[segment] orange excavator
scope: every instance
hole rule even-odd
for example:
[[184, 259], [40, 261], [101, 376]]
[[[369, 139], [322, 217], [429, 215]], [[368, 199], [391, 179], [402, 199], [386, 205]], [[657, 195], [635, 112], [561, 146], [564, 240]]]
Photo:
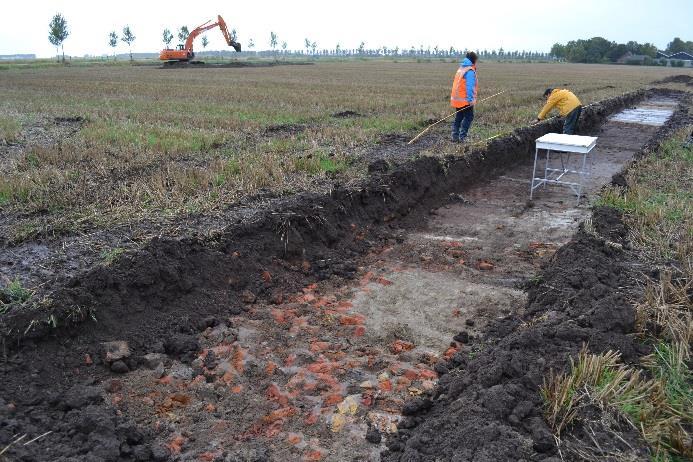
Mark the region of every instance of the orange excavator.
[[241, 52], [241, 44], [232, 37], [228, 30], [225, 22], [219, 14], [216, 22], [209, 21], [197, 27], [188, 35], [185, 44], [178, 45], [177, 49], [165, 49], [160, 52], [160, 59], [169, 63], [185, 63], [189, 62], [194, 58], [195, 54], [193, 50], [193, 45], [194, 39], [202, 33], [215, 27], [219, 27], [228, 45], [234, 48], [236, 52]]

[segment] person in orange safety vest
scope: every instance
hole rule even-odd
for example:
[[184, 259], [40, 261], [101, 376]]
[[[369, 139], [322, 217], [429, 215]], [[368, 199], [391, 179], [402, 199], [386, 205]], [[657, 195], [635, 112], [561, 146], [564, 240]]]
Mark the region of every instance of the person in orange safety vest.
[[476, 67], [477, 57], [476, 53], [472, 52], [468, 52], [464, 60], [461, 62], [454, 79], [451, 94], [451, 106], [456, 108], [455, 118], [452, 124], [452, 142], [463, 142], [467, 136], [470, 127], [474, 118], [474, 106], [476, 102], [478, 90], [478, 83]]

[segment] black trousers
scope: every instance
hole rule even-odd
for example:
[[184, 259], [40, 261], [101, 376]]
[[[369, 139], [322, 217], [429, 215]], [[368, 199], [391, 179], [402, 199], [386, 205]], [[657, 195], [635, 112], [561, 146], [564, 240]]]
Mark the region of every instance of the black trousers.
[[564, 122], [563, 130], [563, 134], [567, 134], [572, 135], [577, 131], [579, 118], [581, 114], [582, 108], [581, 106], [578, 106], [567, 115]]

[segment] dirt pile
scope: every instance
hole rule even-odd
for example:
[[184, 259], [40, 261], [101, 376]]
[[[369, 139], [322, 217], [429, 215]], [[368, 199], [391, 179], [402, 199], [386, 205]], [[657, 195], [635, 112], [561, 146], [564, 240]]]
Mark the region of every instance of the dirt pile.
[[[493, 461], [550, 460], [556, 455], [555, 441], [542, 416], [542, 403], [538, 390], [549, 370], [563, 370], [570, 356], [575, 356], [584, 343], [593, 351], [620, 350], [625, 361], [631, 361], [648, 351], [629, 335], [634, 330], [635, 316], [631, 301], [624, 295], [637, 293], [638, 274], [631, 263], [633, 257], [613, 244], [626, 245], [623, 225], [613, 209], [597, 209], [593, 219], [593, 228], [581, 230], [572, 241], [557, 252], [552, 263], [540, 274], [537, 285], [531, 289], [526, 314], [521, 318], [506, 318], [493, 326], [483, 343], [477, 346], [478, 354], [461, 350], [447, 364], [441, 364], [435, 369], [443, 374], [433, 395], [412, 402], [404, 409], [410, 417], [400, 427], [398, 437], [389, 443], [384, 459], [389, 461], [446, 460]], [[625, 448], [624, 443], [601, 434], [599, 443], [604, 447]]]
[[[133, 357], [126, 369], [142, 367], [147, 353], [165, 352], [186, 361], [192, 358], [189, 337], [211, 326], [205, 321], [229, 312], [241, 316], [255, 299], [267, 303], [329, 276], [349, 277], [356, 271], [352, 261], [388, 233], [386, 224], [399, 219], [399, 226], [415, 223], [434, 205], [446, 200], [451, 191], [460, 191], [526, 159], [534, 149], [534, 139], [559, 126], [557, 121], [519, 130], [461, 158], [421, 158], [382, 170], [360, 189], [337, 187], [329, 195], [303, 194], [275, 201], [270, 209], [254, 212], [250, 221], [226, 228], [214, 236], [180, 239], [153, 239], [140, 251], [125, 256], [106, 266], [99, 266], [73, 277], [51, 294], [51, 309], [12, 311], [0, 320], [7, 359], [1, 366], [6, 411], [13, 416], [0, 425], [0, 446], [9, 444], [17, 433], [30, 433], [41, 428], [57, 429], [46, 438], [56, 460], [76, 457], [82, 460], [135, 460], [148, 454], [156, 460], [159, 448], [146, 446], [147, 434], [128, 438], [128, 432], [120, 429], [124, 424], [111, 407], [95, 399], [79, 407], [60, 406], [55, 397], [74, 387], [92, 386], [109, 379], [108, 387], [119, 387], [99, 358], [89, 356], [100, 343], [117, 340], [127, 342]], [[644, 97], [644, 91], [595, 104], [584, 112], [585, 126], [596, 127], [609, 114]], [[47, 446], [29, 445], [20, 450], [30, 460], [40, 460], [39, 449]], [[108, 440], [109, 456], [95, 453], [98, 440]], [[604, 287], [620, 283], [621, 274], [606, 274]], [[416, 414], [430, 403], [426, 401], [408, 408], [407, 413]], [[498, 358], [503, 369], [513, 364], [513, 355]], [[404, 149], [404, 142], [394, 142], [385, 149]], [[499, 366], [481, 372], [497, 377]], [[82, 432], [78, 429], [100, 428], [99, 432]], [[503, 398], [507, 390], [499, 388], [497, 398]], [[602, 249], [594, 250], [596, 264]], [[81, 419], [96, 425], [77, 425]], [[531, 346], [531, 339], [518, 339]], [[535, 366], [531, 378], [539, 372]], [[60, 424], [74, 420], [74, 425]]]
[[684, 74], [679, 74], [681, 75], [677, 75], [671, 76], [651, 83], [655, 84], [678, 83], [684, 83], [689, 85], [693, 85], [693, 76]]
[[363, 115], [355, 111], [351, 110], [343, 110], [345, 111], [338, 112], [333, 114], [332, 117], [337, 118], [354, 118], [363, 117]]

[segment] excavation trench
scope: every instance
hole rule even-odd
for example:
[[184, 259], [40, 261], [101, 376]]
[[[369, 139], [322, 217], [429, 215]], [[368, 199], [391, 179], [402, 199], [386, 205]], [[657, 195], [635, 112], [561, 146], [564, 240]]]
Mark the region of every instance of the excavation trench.
[[[539, 191], [528, 205], [533, 140], [559, 126], [555, 123], [520, 130], [460, 159], [421, 158], [386, 170], [358, 191], [337, 189], [330, 197], [307, 195], [288, 199], [209, 240], [154, 240], [143, 250], [110, 266], [91, 269], [52, 294], [56, 303], [49, 316], [21, 312], [4, 321], [7, 358], [2, 367], [8, 393], [3, 398], [9, 423], [0, 428], [0, 446], [19, 433], [40, 434], [52, 428], [58, 429], [32, 446], [11, 448], [9, 453], [39, 461], [46, 450], [66, 457], [126, 460], [178, 457], [182, 460], [377, 460], [405, 414], [417, 413], [406, 400], [433, 392], [446, 363], [483, 336], [488, 326], [503, 316], [522, 314], [527, 299], [523, 289], [558, 248], [570, 240], [579, 222], [589, 216], [588, 200], [632, 159], [659, 129], [653, 121], [606, 119], [610, 115], [641, 100], [637, 110], [674, 111], [677, 99], [657, 93], [639, 93], [604, 102], [585, 112], [585, 128], [599, 137], [594, 166], [580, 207], [566, 190], [554, 187]], [[101, 359], [100, 342], [126, 340], [132, 352], [119, 361]]]

